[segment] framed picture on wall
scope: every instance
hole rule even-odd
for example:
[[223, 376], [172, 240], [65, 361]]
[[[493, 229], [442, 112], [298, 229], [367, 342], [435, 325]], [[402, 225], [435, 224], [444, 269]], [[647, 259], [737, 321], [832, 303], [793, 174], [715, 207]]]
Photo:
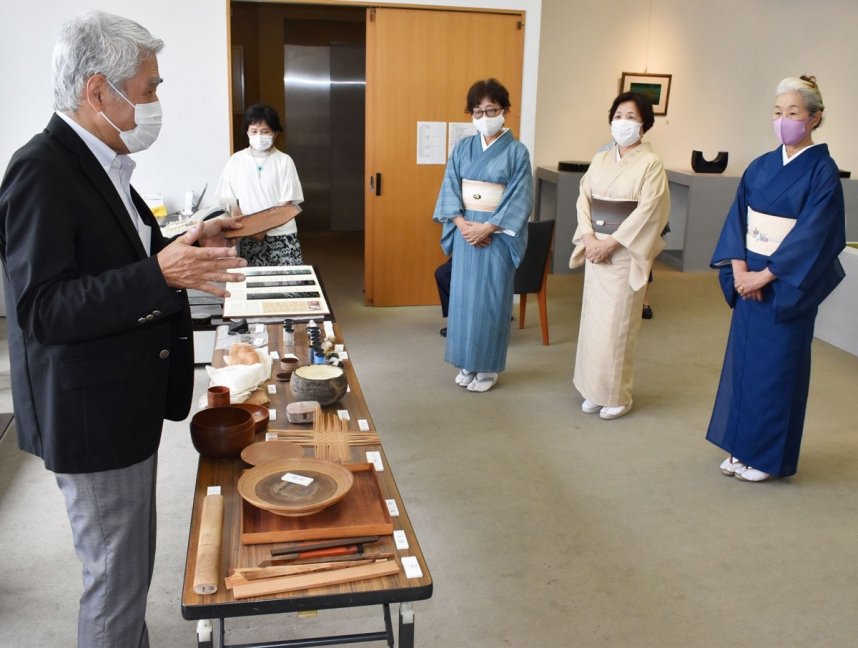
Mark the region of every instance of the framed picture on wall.
[[620, 92], [636, 92], [648, 97], [652, 103], [655, 116], [666, 116], [670, 91], [672, 74], [633, 73], [623, 72], [621, 77]]

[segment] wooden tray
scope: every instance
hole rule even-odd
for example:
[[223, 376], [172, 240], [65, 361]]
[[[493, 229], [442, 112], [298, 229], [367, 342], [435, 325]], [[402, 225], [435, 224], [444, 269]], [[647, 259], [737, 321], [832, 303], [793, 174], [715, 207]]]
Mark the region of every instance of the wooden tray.
[[254, 506], [242, 499], [241, 544], [254, 544], [344, 538], [367, 535], [391, 535], [393, 531], [392, 521], [380, 489], [377, 476], [372, 464], [347, 464], [354, 474], [354, 484], [348, 494], [336, 504], [316, 514], [294, 518], [279, 516]]
[[245, 218], [241, 221], [243, 226], [240, 230], [228, 230], [224, 232], [224, 237], [228, 239], [244, 237], [255, 235], [286, 223], [296, 217], [302, 211], [299, 206], [289, 203], [285, 205], [276, 206], [257, 212], [245, 215]]

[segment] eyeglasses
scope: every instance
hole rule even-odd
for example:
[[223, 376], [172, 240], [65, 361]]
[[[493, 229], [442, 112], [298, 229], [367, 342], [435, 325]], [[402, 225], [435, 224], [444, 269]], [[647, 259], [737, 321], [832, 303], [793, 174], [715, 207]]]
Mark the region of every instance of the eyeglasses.
[[473, 117], [478, 119], [483, 117], [483, 115], [490, 117], [494, 117], [503, 112], [503, 108], [490, 107], [485, 109], [477, 109], [479, 108], [472, 109], [471, 113]]

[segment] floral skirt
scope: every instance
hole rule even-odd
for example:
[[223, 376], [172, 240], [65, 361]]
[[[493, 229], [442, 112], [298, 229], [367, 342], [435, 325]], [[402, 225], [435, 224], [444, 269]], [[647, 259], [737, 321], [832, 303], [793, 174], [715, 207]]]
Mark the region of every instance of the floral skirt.
[[251, 238], [240, 238], [238, 248], [239, 256], [247, 260], [249, 266], [274, 266], [303, 265], [303, 260], [301, 248], [297, 234], [290, 234], [281, 236], [266, 236], [261, 242]]

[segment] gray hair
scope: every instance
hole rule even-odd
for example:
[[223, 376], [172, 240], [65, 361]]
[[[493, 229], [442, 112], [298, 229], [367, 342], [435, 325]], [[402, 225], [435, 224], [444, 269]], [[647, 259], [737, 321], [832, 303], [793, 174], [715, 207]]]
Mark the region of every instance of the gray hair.
[[86, 82], [95, 74], [102, 74], [115, 86], [123, 88], [126, 82], [136, 74], [142, 61], [157, 54], [164, 46], [163, 41], [152, 36], [150, 32], [134, 21], [95, 9], [69, 19], [63, 26], [53, 52], [54, 109], [63, 112], [75, 112], [78, 108]]
[[[816, 77], [803, 74], [800, 78], [790, 77], [781, 80], [776, 89], [776, 96], [783, 94], [794, 92], [799, 94], [803, 98], [807, 110], [812, 114], [818, 112], [821, 114], [825, 109], [821, 93], [818, 87]], [[815, 128], [822, 124], [821, 119]]]

